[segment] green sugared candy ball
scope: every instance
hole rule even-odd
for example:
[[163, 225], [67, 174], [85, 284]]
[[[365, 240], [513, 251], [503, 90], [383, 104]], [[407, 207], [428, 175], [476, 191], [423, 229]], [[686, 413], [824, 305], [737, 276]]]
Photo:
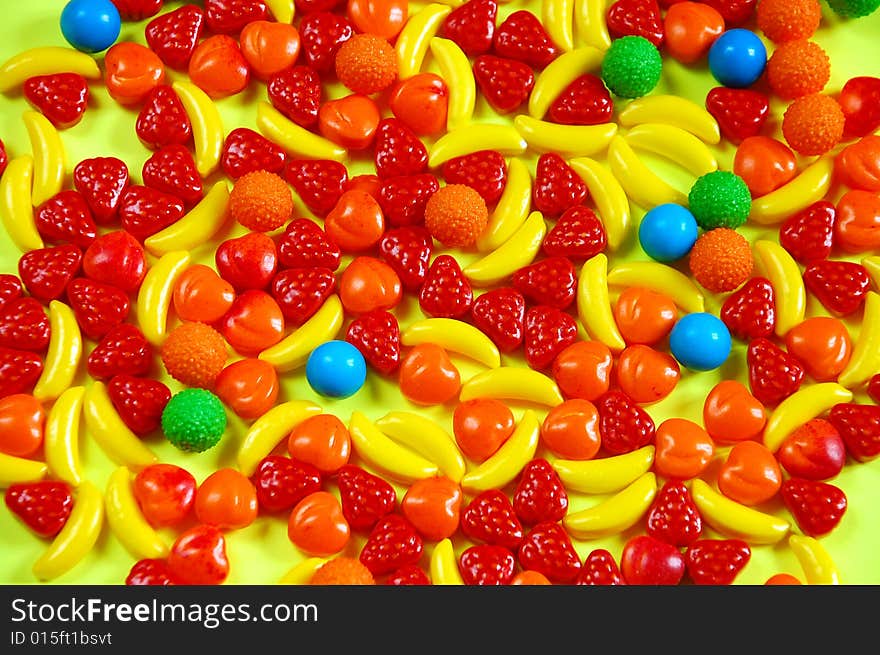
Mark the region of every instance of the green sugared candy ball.
[[833, 11], [839, 16], [847, 18], [858, 18], [867, 16], [875, 12], [880, 6], [880, 0], [828, 0], [828, 4]]
[[689, 208], [701, 228], [708, 230], [720, 227], [735, 229], [741, 226], [748, 219], [751, 208], [751, 195], [748, 186], [740, 176], [728, 171], [714, 171], [702, 176], [695, 181], [689, 193]]
[[657, 48], [645, 38], [640, 36], [625, 36], [614, 40], [606, 53], [601, 66], [601, 76], [608, 89], [617, 96], [625, 98], [638, 98], [651, 92], [659, 82], [662, 70], [662, 58]]
[[178, 392], [170, 399], [161, 416], [161, 427], [168, 441], [183, 452], [204, 452], [218, 443], [226, 428], [227, 420], [223, 404], [216, 395], [204, 389], [192, 388]]

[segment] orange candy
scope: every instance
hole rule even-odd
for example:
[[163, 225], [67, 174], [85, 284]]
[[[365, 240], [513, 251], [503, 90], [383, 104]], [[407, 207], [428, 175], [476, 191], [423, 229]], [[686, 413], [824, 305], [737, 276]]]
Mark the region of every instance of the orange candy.
[[430, 541], [438, 541], [452, 536], [458, 529], [461, 505], [463, 496], [460, 486], [448, 477], [433, 477], [416, 481], [410, 486], [401, 502], [401, 511], [424, 538]]
[[288, 450], [292, 458], [311, 464], [324, 474], [332, 474], [348, 463], [351, 452], [351, 441], [348, 429], [334, 414], [320, 414], [308, 418], [294, 428], [288, 439]]
[[111, 97], [120, 104], [126, 106], [140, 104], [154, 88], [164, 83], [166, 78], [163, 62], [153, 51], [145, 46], [131, 42], [120, 42], [109, 48], [104, 56], [104, 82]]
[[609, 389], [613, 359], [610, 349], [601, 341], [579, 341], [567, 347], [557, 355], [552, 366], [552, 375], [564, 396], [568, 398], [577, 398], [592, 401], [596, 400]]
[[822, 91], [830, 79], [830, 60], [824, 49], [813, 41], [803, 39], [780, 44], [767, 61], [766, 70], [768, 82], [775, 93], [783, 99], [791, 99]]
[[245, 356], [254, 355], [279, 342], [284, 337], [284, 317], [281, 308], [272, 296], [262, 290], [248, 290], [237, 297], [232, 306], [219, 323], [218, 328], [225, 339], [236, 351]]
[[722, 494], [733, 500], [745, 505], [756, 505], [766, 502], [775, 496], [781, 487], [782, 477], [778, 462], [772, 452], [762, 444], [755, 441], [743, 441], [733, 446], [728, 454], [727, 458], [720, 468], [718, 476], [718, 487]]
[[246, 173], [236, 181], [230, 193], [228, 208], [231, 216], [245, 228], [259, 232], [275, 231], [291, 219], [294, 208], [292, 192], [280, 175], [263, 170]]
[[188, 72], [191, 80], [209, 96], [216, 99], [230, 96], [238, 93], [247, 87], [250, 79], [250, 69], [237, 41], [228, 35], [218, 34], [209, 37], [197, 45], [188, 64]]
[[347, 15], [358, 31], [375, 35], [387, 40], [393, 40], [402, 29], [408, 18], [409, 0], [348, 0]]
[[773, 138], [759, 135], [745, 138], [738, 146], [734, 159], [733, 172], [741, 177], [749, 188], [753, 199], [768, 194], [793, 179], [797, 173], [797, 161], [794, 152], [785, 144]]
[[689, 266], [696, 280], [705, 288], [714, 293], [723, 293], [732, 291], [741, 285], [751, 277], [754, 262], [749, 241], [735, 230], [721, 227], [705, 232], [698, 237], [690, 253]]
[[656, 429], [654, 470], [662, 477], [686, 480], [698, 476], [705, 470], [711, 461], [715, 451], [714, 444], [707, 431], [694, 422], [680, 418], [671, 418], [662, 422]]
[[597, 453], [601, 445], [598, 411], [591, 401], [580, 399], [570, 399], [554, 407], [547, 415], [542, 424], [541, 437], [544, 444], [553, 454], [563, 459], [582, 460], [592, 459]]
[[344, 191], [349, 191], [356, 190], [365, 192], [374, 198], [378, 200], [381, 181], [377, 175], [369, 174], [364, 174], [351, 177], [344, 186]]
[[353, 190], [342, 193], [336, 205], [327, 215], [324, 222], [325, 230], [332, 240], [345, 252], [363, 251], [377, 244], [383, 235], [385, 227], [384, 215], [377, 201], [365, 191]]
[[821, 20], [821, 6], [819, 0], [760, 0], [756, 9], [757, 26], [766, 37], [775, 43], [780, 43], [793, 40], [808, 38], [812, 36], [818, 28]]
[[352, 315], [362, 314], [376, 309], [389, 310], [399, 304], [402, 298], [402, 284], [396, 272], [388, 264], [374, 257], [360, 256], [352, 260], [343, 273], [339, 282], [339, 296], [346, 311]]
[[340, 556], [328, 561], [320, 566], [313, 575], [309, 584], [314, 585], [376, 585], [375, 579], [369, 569], [356, 558]]
[[622, 336], [628, 344], [654, 345], [666, 337], [672, 329], [678, 317], [676, 305], [670, 297], [662, 293], [639, 287], [628, 287], [620, 295], [613, 309], [615, 321]]
[[216, 379], [227, 362], [227, 343], [221, 334], [211, 326], [198, 322], [184, 322], [170, 331], [161, 349], [161, 358], [168, 374], [176, 380], [184, 385], [209, 389], [213, 388]]
[[643, 345], [634, 345], [628, 347], [620, 354], [616, 371], [617, 379], [622, 391], [638, 403], [652, 403], [663, 399], [671, 393], [680, 379], [680, 367], [676, 360], [670, 355]]
[[173, 294], [173, 303], [175, 312], [180, 319], [186, 321], [200, 321], [206, 323], [212, 323], [220, 319], [230, 308], [235, 297], [235, 292], [231, 284], [220, 277], [214, 269], [202, 264], [195, 264], [186, 269], [179, 277], [176, 282]]
[[335, 59], [335, 71], [340, 82], [352, 92], [365, 95], [371, 95], [383, 91], [392, 85], [397, 77], [398, 71], [397, 56], [393, 47], [383, 38], [368, 33], [356, 34], [342, 44], [337, 52]]
[[781, 573], [770, 576], [765, 583], [765, 585], [773, 586], [774, 585], [800, 585], [802, 584], [799, 579], [792, 575], [784, 573]]
[[222, 468], [211, 474], [197, 489], [195, 503], [195, 511], [199, 522], [213, 525], [221, 529], [234, 530], [246, 527], [255, 521], [258, 510], [258, 504], [256, 490], [250, 480], [237, 470], [230, 468]]
[[837, 318], [825, 316], [810, 317], [792, 328], [785, 336], [786, 350], [802, 362], [808, 375], [818, 382], [835, 381], [848, 363], [852, 352], [852, 342], [846, 325]]
[[350, 528], [344, 517], [340, 503], [334, 495], [324, 491], [317, 491], [303, 498], [293, 509], [290, 515], [288, 525], [288, 537], [293, 544], [310, 556], [324, 557], [341, 552], [350, 539]]
[[673, 4], [668, 8], [664, 21], [665, 35], [665, 47], [670, 56], [685, 64], [693, 63], [705, 55], [717, 37], [724, 31], [725, 25], [724, 18], [716, 9], [704, 3], [686, 1]]
[[29, 394], [20, 393], [8, 395], [0, 399], [0, 452], [17, 457], [28, 457], [38, 452], [43, 444], [44, 430], [46, 414], [41, 404], [36, 398]]
[[459, 448], [466, 457], [476, 462], [482, 462], [496, 452], [511, 435], [515, 427], [514, 417], [510, 409], [501, 400], [485, 398], [476, 398], [460, 403], [456, 408], [453, 415], [453, 433]]
[[460, 373], [451, 360], [446, 350], [436, 344], [424, 343], [412, 348], [401, 363], [399, 375], [399, 386], [402, 394], [413, 403], [424, 405], [444, 404], [458, 395], [461, 385]]
[[510, 584], [513, 585], [550, 585], [552, 584], [548, 578], [540, 572], [532, 570], [526, 570], [520, 572], [515, 575]]
[[852, 189], [876, 192], [880, 191], [880, 136], [871, 134], [847, 146], [835, 157], [835, 172], [839, 180]]
[[279, 383], [276, 371], [272, 365], [262, 360], [254, 358], [246, 358], [226, 366], [216, 378], [214, 391], [223, 403], [244, 419], [255, 419], [261, 416], [274, 406], [279, 392]]
[[789, 146], [798, 153], [805, 156], [822, 155], [836, 146], [842, 140], [845, 122], [845, 117], [839, 103], [831, 96], [815, 93], [795, 99], [784, 112], [782, 123], [782, 132]]
[[318, 129], [325, 138], [339, 145], [352, 150], [362, 150], [368, 148], [373, 142], [381, 117], [380, 110], [374, 101], [365, 95], [353, 94], [337, 99], [328, 101], [321, 105], [318, 115]]
[[294, 65], [300, 52], [301, 42], [299, 33], [295, 27], [287, 23], [264, 21], [260, 20], [249, 23], [242, 29], [239, 39], [242, 54], [256, 77], [261, 80], [265, 80], [274, 74]]
[[449, 90], [445, 81], [438, 75], [426, 72], [417, 74], [396, 83], [389, 95], [388, 103], [393, 114], [418, 135], [423, 136], [431, 136], [439, 134], [445, 130], [448, 112]]
[[463, 184], [453, 184], [442, 187], [429, 198], [425, 210], [425, 225], [433, 237], [446, 247], [467, 247], [473, 244], [486, 227], [488, 220], [488, 210], [485, 202], [478, 192], [471, 187]]
[[724, 380], [715, 385], [706, 398], [703, 410], [703, 423], [709, 435], [718, 443], [732, 443], [757, 438], [762, 432], [767, 421], [764, 407], [751, 393], [745, 385], [735, 380]]
[[837, 219], [835, 225], [835, 244], [845, 251], [851, 253], [861, 253], [873, 250], [880, 249], [880, 195], [860, 190], [850, 190], [842, 196], [837, 205]]

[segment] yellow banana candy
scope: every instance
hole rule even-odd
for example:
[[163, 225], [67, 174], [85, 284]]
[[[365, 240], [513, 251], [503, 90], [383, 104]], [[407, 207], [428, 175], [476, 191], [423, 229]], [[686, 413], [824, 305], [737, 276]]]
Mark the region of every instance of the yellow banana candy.
[[819, 540], [808, 536], [793, 534], [789, 536], [788, 543], [799, 562], [804, 573], [807, 585], [841, 585], [840, 576], [834, 561]]
[[619, 115], [619, 121], [622, 126], [629, 127], [645, 123], [663, 123], [684, 129], [708, 144], [713, 145], [718, 144], [721, 139], [720, 129], [716, 120], [705, 108], [688, 99], [679, 96], [662, 94], [646, 96], [633, 100], [623, 108]]
[[714, 155], [705, 143], [686, 130], [675, 126], [659, 123], [644, 123], [636, 126], [629, 130], [625, 137], [630, 146], [660, 155], [679, 165], [697, 177], [718, 170], [718, 163]]
[[530, 171], [520, 158], [511, 158], [508, 164], [507, 179], [503, 192], [489, 218], [487, 226], [476, 242], [477, 250], [481, 252], [491, 251], [498, 247], [511, 237], [516, 230], [524, 223], [530, 214], [532, 199], [532, 183]]
[[467, 56], [455, 42], [449, 39], [434, 36], [430, 41], [429, 48], [439, 67], [440, 75], [445, 81], [448, 87], [447, 134], [469, 124], [473, 116], [476, 103], [476, 85], [470, 61]]
[[186, 81], [177, 81], [172, 84], [173, 90], [177, 93], [192, 124], [193, 138], [197, 170], [202, 177], [207, 177], [219, 167], [225, 136], [221, 114], [212, 99], [200, 88], [193, 83]]
[[606, 15], [607, 4], [606, 0], [576, 0], [574, 10], [574, 22], [578, 39], [585, 44], [599, 49], [603, 52], [611, 46], [611, 39], [607, 28]]
[[688, 313], [704, 312], [705, 306], [705, 299], [702, 293], [690, 278], [673, 267], [657, 262], [625, 262], [617, 265], [608, 273], [608, 285], [624, 287], [643, 287], [669, 296], [679, 308]]
[[368, 418], [360, 411], [355, 410], [351, 416], [349, 430], [354, 450], [367, 464], [400, 483], [408, 484], [418, 480], [438, 475], [439, 469], [437, 465], [396, 442], [386, 435]]
[[774, 292], [777, 316], [775, 332], [777, 336], [784, 337], [790, 329], [804, 321], [806, 307], [806, 291], [798, 264], [784, 248], [776, 242], [767, 240], [758, 240], [752, 245], [757, 262], [770, 282]]
[[542, 0], [541, 6], [542, 12], [542, 22], [552, 41], [563, 51], [571, 51], [574, 47], [574, 8], [575, 0]]
[[567, 489], [583, 493], [596, 494], [614, 493], [623, 489], [649, 471], [654, 461], [655, 447], [651, 444], [622, 455], [588, 460], [573, 460], [555, 459], [550, 462]]
[[483, 150], [494, 150], [503, 155], [522, 155], [526, 150], [528, 145], [513, 126], [504, 124], [472, 123], [449, 132], [438, 138], [429, 151], [429, 167], [434, 168], [440, 167], [448, 160]]
[[426, 55], [431, 41], [435, 36], [444, 19], [452, 11], [449, 6], [437, 3], [427, 5], [415, 14], [411, 15], [397, 37], [395, 42], [398, 64], [398, 79], [404, 80], [420, 72], [423, 61]]
[[510, 238], [493, 251], [465, 267], [463, 272], [473, 285], [479, 287], [491, 286], [509, 277], [517, 270], [531, 263], [537, 256], [547, 230], [542, 213], [535, 210]]
[[149, 268], [139, 289], [136, 304], [138, 324], [148, 341], [155, 346], [161, 346], [166, 336], [167, 318], [176, 282], [181, 273], [186, 269], [191, 260], [190, 252], [183, 250], [175, 250], [163, 255]]
[[429, 419], [413, 412], [393, 411], [374, 422], [381, 432], [400, 444], [407, 447], [437, 465], [442, 474], [458, 483], [465, 474], [466, 467], [464, 459], [458, 448], [454, 439], [441, 427]]
[[266, 4], [276, 21], [280, 23], [292, 24], [295, 14], [295, 4], [294, 0], [264, 0]]
[[38, 481], [44, 478], [48, 472], [48, 467], [46, 463], [31, 459], [13, 456], [0, 452], [0, 489], [4, 489], [12, 484]]
[[583, 540], [595, 539], [619, 534], [636, 524], [648, 510], [657, 492], [657, 482], [655, 474], [647, 471], [619, 492], [595, 506], [566, 515], [563, 520], [563, 524], [573, 538]]
[[448, 318], [427, 318], [412, 324], [401, 333], [401, 344], [405, 346], [414, 346], [423, 343], [431, 343], [441, 346], [448, 351], [464, 355], [491, 368], [499, 367], [501, 363], [500, 353], [496, 345], [481, 331], [472, 325], [460, 320]]
[[659, 205], [671, 203], [687, 206], [688, 202], [687, 197], [680, 191], [672, 186], [648, 168], [641, 159], [634, 151], [624, 137], [614, 136], [608, 148], [608, 161], [611, 171], [632, 201], [647, 210]]
[[534, 457], [540, 438], [540, 423], [534, 411], [529, 409], [525, 411], [513, 433], [495, 453], [475, 468], [465, 474], [461, 481], [461, 487], [467, 493], [476, 494], [489, 489], [501, 489], [516, 478], [528, 462]]
[[337, 294], [331, 294], [324, 302], [317, 312], [304, 323], [293, 331], [279, 342], [263, 351], [259, 355], [259, 359], [269, 362], [280, 372], [287, 372], [301, 367], [305, 365], [311, 352], [321, 344], [336, 337], [343, 324], [344, 315], [343, 306]]
[[606, 123], [595, 125], [564, 125], [536, 119], [522, 113], [513, 120], [514, 126], [530, 148], [538, 152], [554, 152], [564, 157], [591, 156], [605, 151], [617, 133], [618, 128], [616, 123]]
[[144, 240], [144, 247], [154, 255], [161, 256], [169, 252], [179, 250], [191, 250], [209, 241], [219, 231], [226, 219], [229, 194], [229, 188], [224, 180], [215, 183], [201, 201], [179, 220]]
[[83, 350], [83, 343], [79, 326], [74, 313], [69, 306], [57, 299], [49, 302], [50, 340], [43, 370], [34, 387], [33, 395], [42, 402], [54, 400], [70, 387], [78, 369]]
[[542, 373], [528, 368], [512, 366], [501, 366], [476, 374], [462, 385], [459, 396], [461, 402], [477, 398], [492, 398], [505, 400], [529, 402], [552, 407], [562, 403], [564, 399], [555, 381]]
[[764, 445], [772, 452], [776, 452], [786, 439], [796, 428], [828, 411], [836, 404], [850, 402], [853, 397], [852, 392], [842, 385], [831, 382], [825, 382], [802, 387], [797, 391], [779, 403], [770, 416], [765, 427], [763, 438]]
[[57, 578], [70, 570], [83, 560], [93, 548], [101, 532], [104, 518], [104, 505], [101, 491], [91, 482], [86, 480], [78, 487], [73, 507], [65, 524], [41, 557], [33, 564], [32, 571], [38, 580], [49, 581]]
[[431, 554], [429, 567], [431, 583], [434, 585], [465, 585], [459, 570], [458, 561], [455, 555], [451, 539], [447, 538], [438, 542], [434, 547]]
[[259, 130], [265, 137], [281, 146], [289, 155], [313, 159], [324, 159], [344, 162], [348, 156], [347, 150], [331, 141], [304, 128], [290, 120], [273, 107], [269, 102], [261, 101], [257, 106], [257, 125]]
[[275, 406], [253, 422], [248, 430], [237, 454], [238, 469], [248, 478], [255, 472], [260, 461], [272, 452], [275, 447], [292, 432], [295, 427], [307, 419], [322, 413], [322, 408], [314, 403], [302, 400], [291, 400]]
[[863, 384], [880, 371], [880, 294], [869, 290], [865, 299], [862, 324], [849, 361], [847, 365], [838, 377], [839, 384], [851, 389]]
[[112, 532], [126, 549], [135, 559], [164, 558], [168, 553], [169, 549], [167, 544], [147, 521], [143, 515], [134, 494], [128, 468], [121, 465], [110, 475], [105, 492], [105, 514]]
[[692, 481], [691, 492], [695, 504], [706, 523], [718, 532], [730, 537], [742, 539], [751, 544], [759, 545], [776, 543], [788, 535], [791, 527], [788, 521], [736, 502], [716, 491], [701, 479], [696, 478]]
[[66, 173], [66, 156], [64, 146], [60, 134], [53, 124], [41, 113], [36, 111], [27, 111], [21, 116], [30, 140], [34, 163], [32, 197], [32, 206], [37, 207], [62, 190]]
[[0, 92], [5, 93], [20, 86], [28, 79], [36, 76], [60, 73], [75, 73], [91, 80], [97, 80], [101, 78], [101, 71], [96, 61], [92, 56], [70, 47], [56, 47], [36, 47], [22, 52], [5, 61], [0, 67]]
[[834, 168], [834, 159], [829, 156], [821, 157], [811, 164], [793, 179], [781, 187], [765, 195], [752, 199], [749, 221], [764, 225], [777, 224], [825, 197], [832, 183]]
[[[528, 111], [531, 118], [542, 120], [553, 103], [576, 78], [597, 69], [603, 59], [604, 53], [596, 47], [590, 46], [584, 46], [562, 54], [551, 62], [537, 76], [528, 103]], [[544, 6], [558, 4], [553, 0], [545, 0]]]
[[139, 470], [158, 461], [156, 456], [127, 426], [119, 416], [109, 397], [106, 385], [99, 381], [94, 381], [85, 391], [83, 402], [83, 411], [88, 432], [112, 461], [119, 465], [124, 465]]
[[600, 253], [585, 262], [579, 275], [577, 290], [577, 311], [582, 324], [592, 338], [602, 342], [614, 352], [621, 352], [626, 345], [615, 321], [611, 307], [608, 286], [607, 255]]
[[880, 256], [869, 256], [862, 259], [861, 263], [867, 270], [871, 279], [871, 282], [874, 290], [880, 292]]
[[620, 247], [627, 235], [630, 227], [631, 219], [629, 200], [623, 188], [611, 172], [596, 160], [585, 157], [578, 157], [568, 162], [574, 171], [580, 176], [587, 186], [591, 196], [597, 207], [598, 213], [606, 232], [608, 245], [611, 250], [615, 250]]
[[44, 450], [47, 464], [53, 476], [74, 486], [78, 486], [82, 480], [82, 474], [79, 453], [80, 422], [82, 414], [84, 391], [84, 386], [75, 386], [68, 389], [54, 402], [47, 415], [44, 432]]
[[279, 585], [309, 585], [312, 578], [319, 568], [329, 560], [328, 558], [311, 557], [304, 560], [296, 565], [286, 572], [278, 582]]
[[33, 182], [34, 166], [33, 156], [23, 155], [10, 161], [0, 180], [0, 218], [8, 236], [22, 252], [42, 248], [44, 244], [35, 224], [31, 191]]

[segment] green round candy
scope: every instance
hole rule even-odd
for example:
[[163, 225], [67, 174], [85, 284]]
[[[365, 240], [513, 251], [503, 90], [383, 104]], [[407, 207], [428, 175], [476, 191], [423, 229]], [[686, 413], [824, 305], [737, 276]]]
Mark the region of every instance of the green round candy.
[[858, 18], [867, 16], [875, 12], [880, 6], [880, 0], [828, 0], [828, 4], [837, 15], [847, 18]]
[[631, 35], [615, 39], [606, 53], [601, 66], [601, 76], [608, 89], [616, 95], [625, 98], [638, 98], [651, 92], [659, 82], [662, 70], [662, 58], [657, 48], [644, 37]]
[[689, 208], [701, 228], [708, 230], [720, 227], [735, 229], [742, 225], [748, 219], [751, 208], [751, 196], [749, 188], [741, 177], [731, 172], [718, 170], [704, 175], [696, 180], [689, 193]]
[[191, 452], [202, 452], [211, 448], [218, 443], [226, 428], [227, 420], [223, 404], [215, 394], [204, 389], [192, 388], [178, 392], [170, 399], [162, 413], [161, 420], [162, 429], [169, 442], [182, 451]]

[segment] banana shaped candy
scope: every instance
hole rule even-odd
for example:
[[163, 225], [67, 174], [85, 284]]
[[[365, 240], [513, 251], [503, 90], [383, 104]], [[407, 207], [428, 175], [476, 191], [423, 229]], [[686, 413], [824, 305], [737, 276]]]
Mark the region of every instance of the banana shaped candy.
[[614, 352], [621, 352], [626, 346], [625, 341], [620, 333], [612, 312], [608, 287], [607, 256], [600, 253], [585, 262], [579, 275], [577, 290], [577, 311], [582, 324], [592, 338], [602, 342]]
[[654, 445], [648, 445], [629, 453], [602, 458], [587, 460], [575, 460], [553, 459], [551, 464], [567, 489], [583, 493], [594, 494], [616, 493], [629, 485], [649, 471], [654, 461], [655, 449]]
[[555, 381], [542, 373], [529, 368], [506, 366], [501, 366], [476, 374], [462, 385], [459, 396], [461, 402], [477, 398], [492, 398], [504, 400], [528, 402], [553, 407], [563, 402], [564, 399]]
[[36, 111], [27, 111], [22, 114], [22, 119], [29, 137], [33, 156], [33, 184], [31, 197], [33, 206], [37, 207], [62, 190], [66, 173], [66, 156], [64, 146], [57, 128], [41, 113]]
[[509, 277], [517, 270], [531, 263], [537, 255], [547, 231], [547, 227], [541, 212], [533, 211], [526, 220], [509, 239], [494, 250], [464, 268], [463, 273], [474, 286], [481, 287], [491, 286]]
[[10, 161], [0, 180], [0, 218], [8, 236], [21, 252], [43, 248], [43, 241], [36, 227], [31, 193], [34, 174], [34, 158], [30, 155], [22, 155]]
[[483, 150], [494, 150], [503, 155], [515, 156], [525, 153], [528, 144], [514, 127], [506, 124], [472, 123], [448, 132], [437, 139], [429, 151], [429, 159], [428, 164], [430, 168], [436, 168], [441, 166], [449, 160]]
[[181, 80], [173, 83], [172, 87], [179, 97], [192, 125], [197, 170], [202, 177], [207, 177], [218, 169], [225, 139], [225, 134], [221, 114], [212, 99], [200, 88], [191, 82]]
[[645, 123], [636, 126], [629, 130], [625, 137], [630, 146], [662, 156], [677, 164], [697, 177], [718, 170], [718, 163], [713, 153], [703, 141], [684, 129], [671, 125], [659, 123]]
[[295, 4], [294, 0], [263, 0], [278, 23], [292, 24], [295, 14]]
[[470, 61], [467, 56], [455, 42], [449, 39], [434, 36], [429, 43], [429, 48], [440, 69], [440, 75], [445, 81], [449, 91], [447, 117], [447, 133], [453, 132], [460, 128], [469, 124], [473, 116], [476, 103], [476, 85]]
[[522, 114], [513, 119], [514, 126], [530, 148], [538, 152], [554, 152], [564, 157], [583, 156], [592, 156], [606, 150], [617, 133], [618, 128], [616, 123], [606, 123], [594, 125], [564, 125], [536, 119], [528, 115]]
[[427, 5], [409, 18], [397, 37], [395, 43], [395, 47], [398, 63], [398, 79], [403, 80], [419, 73], [431, 42], [446, 17], [451, 11], [451, 7], [438, 3], [433, 3]]
[[542, 23], [551, 39], [562, 51], [571, 51], [574, 47], [574, 8], [575, 0], [542, 0], [541, 7]]
[[173, 251], [191, 250], [211, 240], [220, 229], [226, 220], [229, 195], [229, 188], [224, 180], [215, 183], [205, 196], [184, 216], [174, 223], [147, 238], [144, 242], [145, 248], [154, 255], [161, 256]]
[[301, 157], [311, 159], [323, 159], [344, 162], [348, 156], [348, 151], [329, 140], [302, 127], [290, 120], [273, 107], [269, 102], [261, 101], [257, 106], [257, 126], [260, 132], [267, 138], [280, 146], [289, 154], [295, 157]]
[[804, 573], [808, 585], [837, 585], [841, 584], [839, 572], [832, 558], [820, 541], [812, 537], [802, 535], [792, 534], [788, 540], [788, 544], [798, 560]]
[[679, 96], [663, 94], [642, 97], [632, 100], [621, 110], [618, 119], [622, 127], [631, 127], [645, 123], [660, 123], [670, 125], [684, 129], [708, 144], [715, 145], [721, 141], [720, 128], [715, 118], [703, 107], [690, 100]]
[[611, 46], [611, 38], [607, 27], [606, 16], [606, 11], [608, 4], [605, 0], [576, 0], [574, 8], [574, 22], [578, 39], [585, 44], [596, 48], [604, 52]]
[[[600, 66], [604, 55], [603, 51], [593, 46], [584, 46], [562, 54], [545, 67], [537, 76], [528, 103], [528, 112], [531, 117], [538, 120], [543, 119], [553, 103], [577, 77], [595, 70]], [[558, 4], [553, 0], [545, 0], [544, 6]]]
[[788, 521], [736, 502], [716, 491], [700, 478], [694, 478], [691, 484], [691, 492], [695, 505], [706, 522], [715, 530], [730, 537], [742, 539], [751, 544], [761, 545], [777, 543], [788, 535], [791, 527]]
[[312, 578], [319, 568], [329, 560], [328, 558], [312, 557], [304, 560], [296, 565], [286, 572], [278, 582], [279, 585], [309, 585]]
[[608, 285], [624, 287], [640, 287], [661, 293], [670, 297], [680, 309], [688, 313], [704, 312], [705, 308], [705, 299], [701, 291], [690, 278], [673, 267], [657, 262], [626, 262], [616, 265], [608, 274]]
[[687, 197], [680, 191], [672, 186], [648, 168], [632, 148], [625, 138], [620, 136], [615, 136], [610, 142], [608, 149], [608, 161], [611, 171], [631, 200], [643, 208], [649, 210], [658, 205], [672, 203], [686, 206], [688, 202]]
[[858, 337], [854, 345], [852, 354], [847, 365], [838, 377], [839, 384], [851, 389], [863, 384], [880, 371], [880, 294], [870, 290], [866, 295], [863, 312], [863, 319]]
[[526, 220], [530, 214], [532, 199], [532, 179], [528, 168], [520, 158], [511, 158], [508, 164], [507, 179], [503, 192], [490, 216], [486, 227], [476, 242], [477, 250], [481, 252], [492, 251], [509, 239]]
[[166, 336], [168, 312], [172, 301], [173, 293], [177, 280], [192, 260], [190, 254], [187, 250], [175, 250], [164, 254], [149, 268], [139, 289], [136, 303], [138, 324], [144, 335], [151, 344], [158, 347], [164, 342]]
[[375, 422], [380, 431], [394, 441], [411, 449], [437, 466], [443, 475], [458, 483], [465, 474], [466, 467], [464, 459], [459, 450], [454, 439], [441, 427], [429, 419], [416, 413], [403, 411], [392, 411]]
[[69, 306], [57, 299], [49, 302], [50, 340], [43, 370], [33, 390], [34, 397], [43, 402], [54, 400], [69, 388], [77, 372], [83, 351], [83, 343], [80, 328], [73, 311]]
[[297, 369], [305, 365], [311, 352], [320, 345], [336, 337], [343, 324], [344, 316], [343, 306], [337, 294], [331, 294], [324, 302], [317, 312], [304, 323], [289, 334], [278, 343], [266, 349], [259, 354], [259, 359], [269, 362], [280, 372], [285, 372]]
[[619, 534], [636, 524], [647, 512], [657, 493], [657, 481], [654, 473], [646, 472], [629, 485], [609, 498], [594, 506], [577, 512], [567, 514], [563, 520], [563, 525], [575, 539], [586, 540], [595, 539]]
[[817, 159], [794, 178], [781, 187], [767, 194], [753, 199], [749, 217], [750, 221], [764, 225], [776, 224], [799, 212], [825, 197], [832, 183], [834, 170], [834, 158], [825, 156]]
[[440, 346], [448, 351], [464, 355], [491, 368], [495, 368], [501, 365], [500, 353], [496, 345], [482, 331], [470, 324], [460, 320], [448, 318], [429, 318], [413, 323], [401, 333], [401, 344], [405, 346], [414, 346], [424, 343], [432, 343]]
[[167, 544], [147, 521], [143, 515], [134, 494], [128, 468], [121, 465], [110, 475], [105, 492], [105, 512], [107, 521], [113, 533], [131, 555], [136, 559], [163, 558], [167, 556], [169, 549]]
[[790, 434], [797, 428], [807, 422], [823, 414], [837, 404], [850, 402], [854, 396], [850, 390], [838, 383], [826, 382], [802, 387], [797, 391], [779, 403], [770, 416], [765, 427], [763, 438], [764, 445], [772, 452], [776, 452]]
[[880, 256], [869, 256], [862, 259], [861, 263], [867, 270], [871, 279], [871, 282], [874, 290], [880, 292]]
[[4, 489], [13, 484], [28, 482], [34, 482], [44, 479], [48, 472], [48, 467], [46, 463], [31, 459], [13, 456], [0, 452], [0, 489]]
[[455, 554], [451, 540], [447, 538], [438, 542], [434, 547], [431, 554], [429, 567], [431, 583], [435, 585], [465, 585], [459, 570], [458, 564], [458, 560]]
[[352, 413], [349, 429], [354, 450], [366, 463], [394, 480], [406, 484], [437, 475], [440, 469], [437, 465], [396, 442], [386, 435], [368, 418], [361, 412], [356, 410]]
[[806, 307], [806, 292], [800, 268], [789, 252], [776, 242], [767, 240], [759, 240], [752, 244], [757, 262], [770, 282], [773, 289], [776, 306], [777, 318], [775, 331], [777, 336], [784, 337], [790, 329], [804, 321]]
[[88, 432], [111, 460], [120, 465], [124, 465], [139, 470], [156, 462], [157, 457], [127, 426], [119, 416], [109, 397], [106, 386], [103, 382], [93, 381], [85, 391], [83, 411]]
[[526, 410], [512, 434], [496, 452], [474, 469], [465, 474], [461, 481], [461, 487], [467, 493], [476, 494], [489, 489], [501, 489], [516, 478], [528, 462], [534, 457], [540, 439], [540, 423], [534, 411]]
[[83, 478], [79, 453], [79, 444], [80, 426], [85, 388], [81, 386], [75, 386], [64, 391], [53, 404], [47, 415], [44, 432], [44, 450], [47, 464], [53, 476], [74, 486], [78, 486]]
[[257, 419], [252, 423], [238, 451], [237, 460], [239, 469], [246, 477], [250, 477], [256, 470], [258, 465], [263, 458], [270, 454], [275, 447], [292, 432], [294, 428], [305, 420], [322, 412], [322, 408], [312, 402], [301, 400], [292, 400], [275, 406]]
[[22, 52], [5, 61], [0, 67], [0, 92], [5, 93], [22, 85], [27, 79], [37, 76], [61, 73], [75, 73], [91, 80], [99, 80], [102, 75], [101, 71], [96, 61], [92, 56], [70, 47], [36, 47]]
[[585, 157], [577, 157], [568, 162], [571, 167], [581, 178], [585, 183], [595, 204], [606, 233], [608, 246], [613, 251], [619, 248], [628, 234], [630, 229], [631, 220], [630, 207], [626, 193], [614, 175], [600, 163], [593, 159]]

